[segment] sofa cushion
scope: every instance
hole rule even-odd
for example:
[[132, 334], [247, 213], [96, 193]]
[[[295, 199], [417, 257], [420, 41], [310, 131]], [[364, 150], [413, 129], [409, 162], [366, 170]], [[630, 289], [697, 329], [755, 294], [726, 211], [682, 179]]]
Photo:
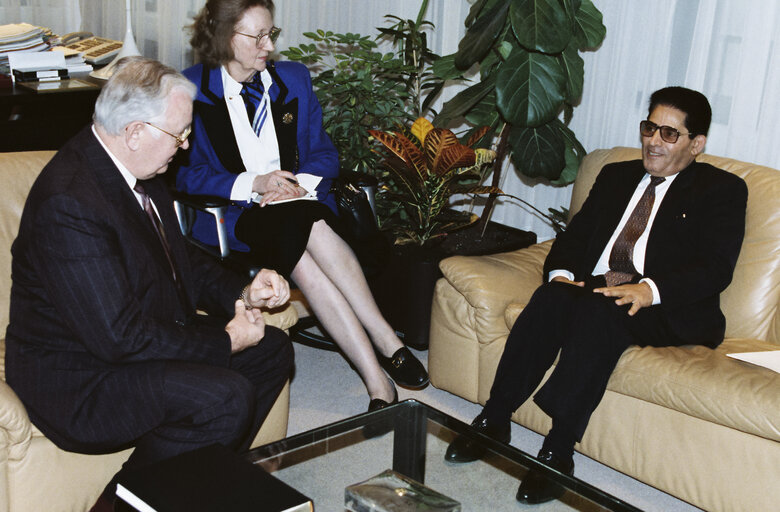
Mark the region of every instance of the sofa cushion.
[[[694, 417], [726, 426], [751, 434], [780, 442], [780, 396], [777, 392], [780, 387], [780, 373], [728, 357], [728, 353], [754, 352], [778, 349], [775, 345], [755, 339], [729, 338], [714, 350], [701, 346], [667, 347], [631, 347], [624, 352], [608, 383], [608, 390], [675, 410]], [[505, 318], [507, 326], [511, 327], [525, 305], [514, 303], [507, 307]]]

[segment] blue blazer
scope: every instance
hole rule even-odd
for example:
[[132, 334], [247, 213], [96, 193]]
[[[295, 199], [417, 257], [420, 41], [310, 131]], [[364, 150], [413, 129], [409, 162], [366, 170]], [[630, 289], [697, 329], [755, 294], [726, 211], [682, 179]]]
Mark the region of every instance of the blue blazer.
[[[725, 319], [719, 307], [719, 294], [730, 284], [744, 235], [747, 189], [743, 179], [705, 163], [693, 162], [677, 176], [664, 197], [650, 231], [647, 245], [644, 276], [652, 279], [659, 289], [661, 300], [660, 308], [675, 333], [681, 338], [693, 344], [716, 346], [724, 339]], [[635, 189], [645, 173], [641, 160], [606, 165], [597, 178], [585, 202], [566, 230], [558, 236], [545, 262], [545, 277], [554, 269], [567, 269], [575, 275], [575, 280], [582, 281], [590, 275], [609, 239], [615, 230]]]
[[[338, 152], [323, 128], [321, 107], [313, 91], [310, 76], [306, 67], [298, 63], [268, 61], [267, 68], [274, 82], [269, 91], [272, 103], [272, 112], [279, 145], [282, 169], [295, 173], [303, 172], [324, 177], [317, 189], [318, 199], [336, 212], [335, 200], [330, 190], [333, 181], [339, 174]], [[213, 195], [229, 199], [232, 187], [238, 175], [246, 170], [242, 162], [225, 101], [220, 68], [209, 68], [199, 64], [184, 70], [183, 74], [197, 86], [198, 92], [195, 99], [190, 149], [182, 158], [176, 174], [177, 189], [190, 194]], [[250, 202], [234, 202], [228, 209], [225, 220], [231, 249], [247, 251], [248, 247], [236, 239], [234, 230], [237, 219], [244, 210], [254, 205]], [[211, 246], [218, 243], [212, 217], [200, 211], [193, 227], [193, 236]]]

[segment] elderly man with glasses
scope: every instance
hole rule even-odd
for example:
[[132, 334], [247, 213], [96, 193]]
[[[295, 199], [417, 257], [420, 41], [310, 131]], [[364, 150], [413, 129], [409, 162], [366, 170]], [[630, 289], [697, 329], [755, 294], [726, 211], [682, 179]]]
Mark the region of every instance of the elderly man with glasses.
[[[264, 269], [251, 281], [222, 267], [184, 241], [162, 176], [180, 146], [186, 150], [195, 88], [182, 74], [153, 60], [133, 56], [120, 61], [96, 102], [94, 122], [69, 141], [43, 170], [29, 193], [13, 252], [10, 322], [7, 332], [6, 379], [25, 404], [33, 423], [62, 450], [95, 454], [136, 447], [120, 473], [217, 442], [236, 450], [247, 449], [291, 373], [293, 354], [289, 339], [281, 330], [265, 325], [259, 307], [277, 307], [289, 299], [289, 285], [277, 272]], [[94, 510], [113, 510], [114, 489], [119, 473], [105, 489]]]
[[[719, 295], [730, 283], [744, 234], [747, 187], [739, 177], [695, 160], [704, 148], [711, 118], [710, 104], [701, 93], [680, 87], [668, 87], [651, 94], [648, 119], [640, 123], [643, 159], [604, 166], [582, 208], [554, 243], [544, 265], [545, 283], [538, 288], [510, 331], [487, 403], [471, 425], [484, 433], [503, 442], [510, 442], [510, 415], [532, 395], [560, 352], [559, 359], [549, 379], [532, 397], [553, 422], [537, 458], [562, 473], [573, 474], [573, 446], [582, 438], [591, 415], [599, 403], [615, 365], [627, 346], [673, 346], [696, 344], [715, 347], [722, 341], [726, 322], [719, 306]], [[518, 501], [533, 504], [553, 500], [562, 494], [562, 489], [533, 469], [524, 477], [517, 494]], [[445, 457], [452, 462], [469, 462], [484, 454], [479, 444], [461, 436], [450, 445]]]

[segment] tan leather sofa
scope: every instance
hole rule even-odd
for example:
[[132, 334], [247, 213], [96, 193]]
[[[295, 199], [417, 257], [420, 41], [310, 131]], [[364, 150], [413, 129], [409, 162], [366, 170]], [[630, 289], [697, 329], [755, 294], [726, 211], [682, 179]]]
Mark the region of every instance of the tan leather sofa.
[[[86, 455], [69, 452], [59, 449], [32, 425], [22, 403], [5, 381], [5, 327], [8, 323], [9, 302], [11, 283], [11, 245], [16, 236], [25, 199], [33, 182], [43, 167], [53, 157], [54, 151], [0, 153], [0, 330], [0, 430], [0, 512], [85, 511], [90, 508], [103, 488], [129, 455], [131, 450], [105, 455]], [[283, 390], [254, 442], [253, 446], [281, 439], [286, 435], [289, 407], [289, 384]], [[297, 322], [296, 310], [291, 306], [266, 317], [268, 323], [286, 329]]]
[[[780, 350], [780, 170], [702, 154], [699, 159], [745, 178], [749, 191], [745, 238], [732, 283], [722, 295], [722, 308], [727, 319], [726, 340], [715, 351], [704, 347], [658, 348], [631, 347], [623, 354], [610, 380], [606, 394], [593, 416], [578, 451], [611, 467], [709, 511], [768, 511], [780, 508], [780, 374], [727, 357], [726, 353]], [[433, 304], [429, 354], [429, 372], [433, 385], [474, 402], [485, 404], [510, 327], [542, 280], [542, 265], [552, 242], [548, 241], [514, 252], [482, 257], [452, 257], [440, 262], [444, 277], [437, 282]], [[639, 149], [616, 148], [594, 151], [583, 160], [573, 192], [570, 211], [578, 211], [602, 166], [607, 163], [642, 158]], [[530, 400], [513, 415], [513, 421], [545, 435], [551, 425], [548, 417]]]

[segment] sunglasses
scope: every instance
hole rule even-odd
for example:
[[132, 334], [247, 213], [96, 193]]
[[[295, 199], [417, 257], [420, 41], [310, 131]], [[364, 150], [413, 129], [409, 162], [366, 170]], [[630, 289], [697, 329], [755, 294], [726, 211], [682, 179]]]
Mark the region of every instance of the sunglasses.
[[662, 140], [671, 144], [675, 144], [681, 135], [692, 135], [691, 131], [686, 133], [681, 132], [674, 128], [669, 126], [660, 126], [648, 120], [640, 121], [640, 134], [644, 137], [651, 137], [658, 129]]

